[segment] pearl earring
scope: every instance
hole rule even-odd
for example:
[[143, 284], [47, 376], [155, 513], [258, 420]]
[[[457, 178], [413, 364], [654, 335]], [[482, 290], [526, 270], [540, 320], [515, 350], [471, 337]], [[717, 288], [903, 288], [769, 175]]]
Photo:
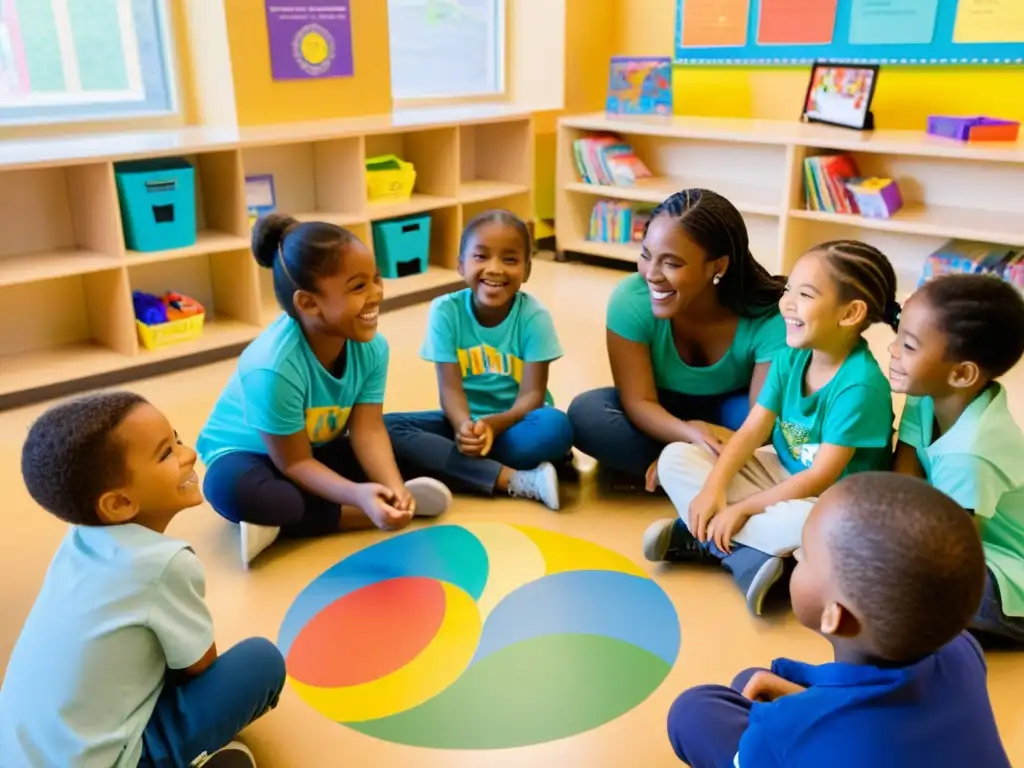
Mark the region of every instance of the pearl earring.
[[721, 274], [715, 274], [712, 281], [714, 286], [716, 286], [720, 283], [722, 278]]

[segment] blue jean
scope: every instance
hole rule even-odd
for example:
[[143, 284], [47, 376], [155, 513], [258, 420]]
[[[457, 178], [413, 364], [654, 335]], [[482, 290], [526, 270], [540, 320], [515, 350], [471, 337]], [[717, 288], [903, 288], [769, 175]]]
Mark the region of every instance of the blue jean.
[[196, 677], [178, 683], [167, 681], [144, 733], [140, 768], [176, 768], [189, 765], [204, 753], [212, 753], [229, 743], [241, 730], [276, 706], [285, 681], [285, 663], [281, 653], [273, 643], [263, 638], [251, 638], [241, 642], [218, 657], [206, 671]]
[[530, 470], [545, 462], [562, 462], [570, 454], [573, 442], [572, 428], [567, 414], [552, 407], [543, 407], [529, 413], [519, 422], [497, 437], [487, 457], [468, 457], [457, 449], [454, 430], [442, 411], [385, 414], [385, 422], [399, 466], [411, 474], [424, 475], [437, 479], [456, 491], [489, 495], [493, 493], [502, 466], [515, 470]]
[[[575, 446], [604, 466], [626, 474], [642, 477], [666, 445], [645, 434], [632, 424], [625, 412], [616, 387], [605, 387], [581, 393], [569, 405], [568, 414], [575, 437]], [[658, 389], [658, 401], [671, 415], [683, 420], [699, 420], [737, 430], [749, 414], [749, 392], [742, 392], [710, 396], [685, 395], [671, 390]]]
[[1004, 642], [1009, 642], [1015, 645], [1024, 645], [1024, 617], [1014, 617], [1008, 616], [1003, 612], [1000, 592], [991, 570], [987, 570], [985, 587], [980, 607], [970, 624], [970, 629], [980, 632]]
[[667, 726], [670, 741], [677, 756], [692, 768], [732, 768], [741, 738], [748, 725], [752, 702], [742, 695], [743, 689], [758, 669], [748, 669], [737, 675], [730, 688], [719, 685], [704, 685], [689, 689], [679, 696], [670, 709]]

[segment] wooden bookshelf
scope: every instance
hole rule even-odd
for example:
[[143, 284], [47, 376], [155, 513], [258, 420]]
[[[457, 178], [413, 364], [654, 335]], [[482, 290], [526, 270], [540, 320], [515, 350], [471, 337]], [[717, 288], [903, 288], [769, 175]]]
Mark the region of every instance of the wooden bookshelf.
[[[785, 274], [801, 254], [817, 243], [840, 238], [860, 238], [878, 246], [892, 259], [901, 279], [900, 295], [911, 293], [920, 276], [925, 258], [948, 239], [957, 238], [1024, 246], [1024, 143], [966, 144], [929, 136], [922, 131], [877, 131], [865, 133], [799, 122], [708, 118], [619, 118], [601, 113], [560, 119], [558, 130], [556, 229], [559, 250], [625, 261], [637, 259], [638, 246], [587, 241], [590, 213], [597, 199], [630, 201], [645, 205], [656, 204], [680, 189], [696, 186], [711, 189], [730, 199], [743, 215], [750, 233], [752, 252], [768, 269]], [[852, 153], [862, 174], [892, 177], [899, 182], [906, 206], [892, 218], [883, 220], [805, 210], [803, 164], [806, 157], [837, 151]], [[614, 133], [626, 139], [656, 176], [631, 187], [589, 185], [581, 181], [573, 158], [573, 140], [601, 133]]]
[[[531, 114], [509, 106], [416, 110], [371, 117], [244, 129], [191, 128], [173, 131], [103, 135], [63, 141], [10, 141], [0, 144], [0, 225], [7, 234], [0, 244], [0, 409], [234, 356], [280, 313], [273, 295], [270, 272], [259, 268], [249, 252], [250, 234], [243, 184], [247, 175], [273, 174], [278, 208], [303, 220], [323, 220], [349, 228], [373, 250], [372, 222], [414, 214], [431, 215], [430, 267], [426, 273], [385, 281], [384, 311], [424, 301], [462, 285], [456, 270], [459, 237], [465, 220], [486, 208], [508, 207], [529, 221], [533, 211], [533, 134]], [[198, 237], [193, 246], [141, 254], [125, 248], [113, 164], [123, 160], [183, 156], [195, 167]], [[198, 340], [155, 351], [144, 350], [138, 342], [131, 300], [132, 290], [175, 290], [195, 296], [208, 309], [203, 335]], [[417, 185], [410, 201], [377, 204], [366, 199], [364, 158], [393, 152], [417, 165]]]

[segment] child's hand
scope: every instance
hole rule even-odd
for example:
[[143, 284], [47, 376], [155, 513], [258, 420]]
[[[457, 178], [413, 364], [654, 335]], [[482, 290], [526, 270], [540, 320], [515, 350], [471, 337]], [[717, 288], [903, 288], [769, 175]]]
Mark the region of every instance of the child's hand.
[[482, 419], [476, 421], [473, 426], [474, 434], [482, 439], [483, 443], [479, 455], [483, 457], [487, 456], [493, 445], [494, 439], [494, 433], [492, 428], [489, 423]]
[[377, 527], [383, 530], [396, 530], [407, 526], [412, 518], [412, 511], [399, 509], [395, 506], [396, 494], [385, 486], [375, 483], [364, 483], [359, 485], [358, 496], [359, 501], [358, 506]]
[[803, 692], [807, 689], [787, 680], [764, 669], [755, 673], [750, 679], [742, 692], [743, 696], [752, 701], [770, 702], [787, 695]]
[[699, 541], [704, 542], [708, 541], [708, 525], [718, 512], [726, 507], [725, 494], [714, 489], [704, 488], [692, 501], [689, 508], [689, 529]]
[[710, 523], [707, 530], [708, 536], [712, 538], [717, 548], [727, 554], [731, 554], [731, 546], [733, 537], [742, 529], [753, 513], [741, 504], [725, 506]]
[[476, 423], [467, 418], [460, 426], [455, 436], [456, 444], [459, 451], [465, 455], [470, 456], [480, 456], [485, 444], [484, 437], [476, 433]]
[[720, 455], [726, 441], [732, 433], [728, 431], [702, 421], [686, 421], [690, 434], [690, 442], [695, 445], [700, 445], [705, 447], [716, 457]]
[[660, 480], [658, 476], [658, 461], [657, 459], [648, 467], [645, 477], [645, 490], [650, 493], [655, 492], [660, 483]]
[[394, 491], [394, 499], [391, 505], [400, 511], [407, 511], [415, 515], [415, 499], [403, 482], [401, 486]]

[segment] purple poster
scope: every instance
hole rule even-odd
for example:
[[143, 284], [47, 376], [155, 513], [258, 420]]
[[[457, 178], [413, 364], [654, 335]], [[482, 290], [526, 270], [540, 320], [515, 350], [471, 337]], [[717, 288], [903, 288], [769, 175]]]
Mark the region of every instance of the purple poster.
[[265, 0], [273, 80], [282, 80], [352, 76], [354, 72], [350, 7], [350, 0]]

